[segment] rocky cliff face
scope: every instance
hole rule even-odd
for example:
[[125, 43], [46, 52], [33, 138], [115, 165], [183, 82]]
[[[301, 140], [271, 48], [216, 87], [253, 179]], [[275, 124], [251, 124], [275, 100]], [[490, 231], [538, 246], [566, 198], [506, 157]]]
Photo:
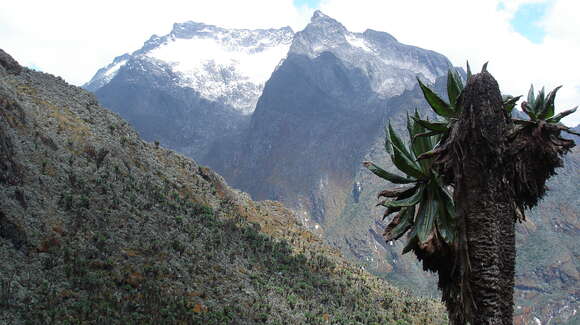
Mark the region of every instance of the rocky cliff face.
[[297, 222], [295, 216], [280, 204], [272, 201], [254, 202], [245, 194], [230, 188], [218, 174], [177, 153], [141, 139], [119, 116], [100, 106], [91, 93], [65, 83], [62, 79], [22, 68], [0, 49], [0, 261], [0, 324], [73, 323], [142, 324], [248, 324], [263, 323], [319, 324], [325, 322], [348, 323], [384, 323], [445, 324], [442, 305], [430, 300], [418, 299], [393, 287], [344, 260], [336, 250], [328, 247]]
[[363, 33], [352, 33], [337, 21], [317, 11], [308, 26], [294, 37], [287, 59], [275, 70], [266, 86], [236, 155], [231, 164], [221, 167], [218, 161], [212, 164], [235, 185], [251, 193], [255, 199], [279, 199], [297, 211], [304, 221], [315, 228], [322, 229], [340, 215], [352, 191], [354, 176], [362, 158], [382, 129], [385, 119], [393, 113], [387, 106], [387, 100], [414, 86], [417, 75], [432, 81], [446, 72], [450, 62], [444, 57], [436, 53], [399, 43], [389, 34], [367, 30]]

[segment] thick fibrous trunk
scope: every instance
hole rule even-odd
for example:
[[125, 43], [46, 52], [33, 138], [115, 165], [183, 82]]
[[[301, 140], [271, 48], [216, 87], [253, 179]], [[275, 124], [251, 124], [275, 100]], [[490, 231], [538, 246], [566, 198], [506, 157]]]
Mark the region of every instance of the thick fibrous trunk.
[[447, 304], [452, 324], [463, 324], [469, 321], [471, 325], [488, 324], [500, 325], [512, 324], [515, 253], [515, 241], [514, 224], [515, 206], [510, 184], [506, 177], [505, 159], [507, 134], [509, 130], [509, 119], [502, 107], [502, 101], [497, 82], [489, 73], [483, 72], [470, 78], [460, 100], [463, 109], [459, 119], [452, 129], [449, 139], [445, 143], [446, 151], [439, 163], [445, 175], [453, 175], [450, 181], [455, 185], [454, 198], [458, 218], [460, 239], [458, 245], [456, 266], [449, 283], [443, 287], [443, 297]]

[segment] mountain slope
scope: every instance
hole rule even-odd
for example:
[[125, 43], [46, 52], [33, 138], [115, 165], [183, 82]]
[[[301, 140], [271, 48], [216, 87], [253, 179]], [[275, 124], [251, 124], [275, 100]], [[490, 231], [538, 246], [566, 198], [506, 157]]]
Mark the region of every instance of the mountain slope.
[[143, 141], [121, 118], [98, 105], [93, 94], [67, 84], [59, 78], [6, 64], [8, 56], [0, 50], [0, 260], [0, 322], [13, 324], [28, 323], [191, 323], [196, 324], [313, 323], [389, 323], [436, 324], [445, 322], [440, 304], [408, 295], [350, 264], [297, 223], [295, 216], [275, 201], [252, 202], [246, 194], [230, 189], [219, 175], [174, 152]]
[[147, 141], [155, 141], [204, 162], [209, 149], [215, 141], [227, 136], [236, 136], [241, 128], [245, 128], [260, 96], [265, 83], [274, 69], [287, 54], [293, 35], [291, 28], [259, 30], [227, 29], [195, 22], [175, 24], [170, 34], [161, 37], [154, 35], [137, 51], [117, 57], [111, 64], [99, 70], [84, 87], [94, 92], [102, 104], [126, 118]]
[[296, 211], [306, 224], [322, 227], [340, 214], [352, 190], [353, 178], [366, 151], [381, 130], [384, 120], [390, 113], [385, 108], [388, 99], [414, 86], [416, 74], [430, 80], [445, 73], [450, 63], [440, 54], [399, 43], [389, 34], [367, 30], [363, 33], [352, 33], [337, 21], [317, 11], [308, 26], [295, 36], [286, 59], [273, 73], [265, 88], [246, 132], [231, 162], [209, 160], [209, 164], [221, 173], [235, 186], [247, 191], [256, 199], [279, 199]]
[[[557, 169], [558, 175], [554, 176], [547, 184], [549, 190], [546, 196], [532, 212], [527, 214], [528, 220], [516, 227], [516, 234], [518, 253], [516, 261], [516, 302], [523, 317], [531, 318], [536, 317], [546, 324], [561, 324], [576, 314], [580, 307], [580, 248], [580, 198], [578, 185], [580, 181], [580, 150], [579, 146], [580, 137], [575, 137], [577, 146], [565, 156], [563, 168]], [[577, 324], [572, 319], [569, 324]]]

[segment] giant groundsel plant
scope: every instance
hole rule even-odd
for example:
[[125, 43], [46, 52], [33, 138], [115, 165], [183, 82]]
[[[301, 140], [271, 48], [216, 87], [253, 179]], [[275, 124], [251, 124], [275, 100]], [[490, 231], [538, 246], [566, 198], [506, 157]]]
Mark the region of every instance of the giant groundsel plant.
[[529, 120], [512, 118], [513, 110], [521, 97], [501, 96], [497, 82], [486, 70], [487, 63], [480, 74], [472, 75], [468, 64], [466, 84], [454, 69], [450, 69], [447, 78], [447, 100], [442, 99], [438, 94], [418, 79], [423, 96], [437, 117], [435, 121], [420, 117], [418, 112], [407, 118], [408, 142], [403, 141], [390, 124], [386, 131], [385, 148], [399, 173], [391, 173], [371, 162], [364, 162], [364, 166], [379, 177], [399, 186], [379, 192], [380, 205], [386, 208], [383, 219], [394, 214], [385, 229], [384, 236], [385, 241], [397, 240], [407, 233], [408, 241], [402, 253], [413, 251], [426, 270], [437, 272], [439, 277], [438, 285], [447, 308], [451, 324], [496, 324], [507, 325], [513, 323], [513, 289], [515, 269], [515, 220], [524, 220], [523, 209], [535, 207], [545, 193], [545, 183], [563, 163], [562, 157], [575, 145], [573, 140], [561, 137], [561, 131], [580, 135], [561, 123], [561, 119], [573, 113], [576, 108], [556, 114], [555, 98], [560, 86], [546, 94], [543, 88], [536, 96], [532, 86], [526, 100], [521, 105]]

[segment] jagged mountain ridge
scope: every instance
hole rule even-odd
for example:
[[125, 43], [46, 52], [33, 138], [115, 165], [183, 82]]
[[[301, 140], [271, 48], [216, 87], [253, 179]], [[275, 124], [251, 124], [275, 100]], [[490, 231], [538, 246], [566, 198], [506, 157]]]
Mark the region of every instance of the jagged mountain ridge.
[[[265, 83], [280, 62], [289, 53], [317, 57], [321, 51], [330, 50], [352, 69], [361, 71], [363, 80], [369, 77], [371, 87], [377, 95], [383, 99], [399, 93], [412, 86], [416, 73], [433, 82], [435, 76], [444, 73], [449, 62], [444, 57], [433, 52], [398, 43], [393, 37], [385, 33], [368, 30], [363, 33], [348, 32], [340, 23], [316, 10], [310, 24], [295, 37], [290, 28], [259, 30], [227, 29], [195, 22], [175, 24], [170, 34], [161, 37], [154, 35], [138, 50], [131, 54], [125, 54], [115, 58], [111, 64], [99, 70], [84, 87], [94, 92], [104, 105], [129, 120], [146, 140], [159, 142], [208, 164], [216, 160], [215, 155], [223, 156], [211, 148], [227, 145], [224, 141], [237, 141], [247, 127], [252, 113], [262, 92]], [[336, 28], [335, 34], [330, 31]]]
[[211, 25], [189, 21], [184, 23], [176, 23], [169, 34], [161, 37], [154, 35], [138, 50], [131, 54], [125, 54], [115, 58], [111, 64], [99, 70], [91, 80], [82, 87], [94, 92], [109, 83], [130, 60], [143, 60], [155, 65], [168, 67], [173, 73], [172, 81], [178, 86], [190, 88], [198, 92], [202, 98], [230, 106], [244, 114], [249, 114], [253, 111], [265, 83], [276, 66], [286, 55], [294, 33], [290, 28], [249, 30], [245, 29], [226, 29]]
[[347, 323], [383, 323], [444, 324], [446, 320], [441, 304], [404, 293], [344, 260], [336, 250], [328, 247], [297, 222], [295, 216], [280, 204], [272, 201], [254, 202], [247, 195], [229, 187], [218, 174], [177, 153], [145, 141], [119, 116], [100, 106], [91, 93], [67, 84], [60, 78], [22, 68], [0, 49], [0, 260], [0, 323], [13, 324], [47, 323], [168, 324], [253, 324], [257, 323], [318, 324], [326, 322]]
[[391, 35], [387, 33], [368, 29], [362, 33], [349, 32], [341, 23], [319, 11], [315, 11], [311, 20], [304, 30], [297, 33], [290, 49], [290, 54], [305, 55], [313, 59], [325, 52], [333, 53], [342, 62], [354, 69], [359, 69], [369, 79], [371, 88], [373, 92], [384, 98], [400, 95], [403, 91], [414, 87], [418, 76], [432, 84], [436, 78], [446, 73], [451, 64], [444, 56], [435, 52], [400, 43]]
[[265, 88], [249, 126], [230, 162], [222, 160], [223, 154], [215, 155], [223, 161], [208, 161], [233, 184], [249, 192], [257, 199], [279, 199], [297, 211], [305, 223], [324, 228], [325, 219], [332, 219], [339, 215], [350, 192], [353, 176], [365, 152], [389, 113], [385, 108], [388, 99], [414, 86], [417, 74], [430, 81], [446, 73], [450, 63], [445, 57], [434, 52], [399, 43], [389, 34], [367, 30], [363, 33], [352, 33], [335, 20], [316, 10], [309, 25], [294, 37], [288, 56], [272, 75]]

